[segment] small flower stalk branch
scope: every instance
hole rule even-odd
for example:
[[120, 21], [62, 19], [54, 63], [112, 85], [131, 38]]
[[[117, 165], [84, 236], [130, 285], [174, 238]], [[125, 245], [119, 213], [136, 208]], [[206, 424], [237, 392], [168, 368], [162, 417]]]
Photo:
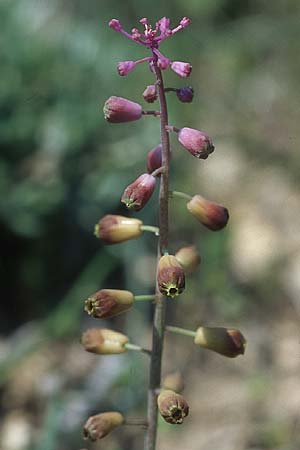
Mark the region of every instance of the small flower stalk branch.
[[83, 428], [84, 437], [93, 441], [101, 439], [122, 425], [144, 426], [145, 430], [144, 450], [156, 450], [157, 425], [158, 413], [168, 424], [181, 425], [189, 415], [189, 404], [182, 394], [184, 383], [182, 375], [178, 372], [168, 374], [161, 380], [161, 372], [165, 332], [174, 333], [191, 338], [196, 346], [207, 349], [226, 357], [234, 358], [245, 353], [246, 340], [240, 331], [233, 328], [201, 326], [195, 331], [165, 324], [166, 318], [166, 301], [174, 304], [185, 290], [186, 276], [193, 274], [200, 268], [201, 257], [197, 248], [191, 244], [178, 249], [174, 255], [169, 253], [169, 200], [179, 198], [186, 202], [187, 212], [191, 214], [203, 225], [211, 231], [220, 231], [228, 224], [229, 214], [226, 208], [198, 194], [192, 196], [177, 190], [170, 191], [170, 173], [171, 155], [170, 136], [175, 133], [180, 146], [189, 152], [182, 156], [189, 155], [201, 160], [206, 160], [215, 150], [212, 140], [205, 132], [187, 126], [177, 127], [168, 123], [167, 93], [175, 93], [179, 102], [190, 104], [195, 95], [192, 86], [174, 87], [164, 87], [163, 73], [169, 69], [184, 79], [190, 77], [193, 65], [184, 61], [172, 61], [160, 51], [159, 47], [164, 40], [185, 29], [192, 22], [186, 17], [182, 18], [177, 26], [173, 27], [169, 18], [163, 17], [152, 27], [146, 18], [140, 19], [139, 27], [127, 32], [118, 19], [112, 19], [109, 23], [109, 27], [130, 41], [139, 45], [148, 54], [136, 61], [123, 60], [116, 65], [119, 76], [126, 77], [143, 64], [148, 66], [152, 79], [141, 93], [142, 100], [149, 104], [157, 101], [159, 106], [150, 110], [144, 108], [141, 104], [126, 98], [115, 96], [109, 97], [103, 108], [105, 120], [111, 124], [127, 123], [143, 119], [142, 124], [150, 116], [154, 116], [160, 124], [160, 134], [151, 150], [145, 151], [145, 168], [143, 173], [139, 174], [125, 187], [120, 200], [124, 207], [137, 213], [147, 206], [155, 190], [159, 188], [158, 217], [158, 224], [153, 225], [145, 224], [138, 218], [109, 214], [101, 218], [95, 227], [95, 235], [104, 245], [115, 245], [134, 239], [142, 238], [144, 232], [152, 232], [157, 239], [157, 255], [156, 280], [152, 280], [156, 290], [153, 294], [136, 295], [130, 291], [119, 289], [100, 289], [84, 300], [84, 311], [95, 319], [110, 319], [124, 313], [130, 313], [136, 302], [150, 301], [154, 309], [151, 350], [145, 349], [137, 343], [132, 343], [127, 335], [108, 328], [91, 328], [82, 333], [81, 344], [86, 351], [98, 355], [118, 355], [130, 351], [134, 351], [146, 354], [150, 360], [147, 406], [147, 419], [127, 419], [119, 412], [102, 412], [89, 418]]

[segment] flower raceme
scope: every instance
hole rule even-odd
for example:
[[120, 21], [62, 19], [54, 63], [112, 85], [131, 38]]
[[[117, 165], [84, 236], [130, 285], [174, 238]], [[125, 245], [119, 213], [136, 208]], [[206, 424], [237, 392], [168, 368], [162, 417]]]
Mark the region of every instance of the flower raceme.
[[138, 211], [142, 209], [149, 200], [153, 193], [155, 189], [156, 182], [156, 178], [150, 174], [145, 173], [140, 176], [131, 184], [126, 188], [121, 198], [121, 202], [125, 204], [128, 209], [132, 209]]
[[166, 254], [160, 258], [158, 265], [157, 272], [157, 281], [159, 289], [162, 294], [166, 296], [173, 297], [177, 296], [183, 292], [185, 287], [185, 277], [184, 272], [180, 264], [177, 260], [175, 256]]
[[229, 329], [221, 327], [200, 327], [196, 330], [196, 334], [194, 339], [194, 343], [202, 347], [216, 352], [224, 356], [232, 358], [236, 357], [245, 353], [246, 340], [240, 331], [236, 329]]
[[229, 219], [229, 214], [227, 208], [214, 202], [212, 202], [199, 195], [195, 195], [187, 204], [187, 208], [195, 218], [212, 231], [216, 231], [220, 230], [226, 226]]
[[90, 417], [85, 424], [83, 430], [83, 437], [92, 441], [95, 441], [103, 438], [117, 427], [124, 423], [124, 417], [118, 412], [106, 412], [104, 413], [98, 414]]
[[134, 300], [134, 295], [129, 291], [123, 290], [107, 289], [103, 289], [96, 292], [89, 297], [85, 302], [85, 311], [90, 315], [97, 319], [109, 318], [113, 317], [128, 310], [132, 307]]

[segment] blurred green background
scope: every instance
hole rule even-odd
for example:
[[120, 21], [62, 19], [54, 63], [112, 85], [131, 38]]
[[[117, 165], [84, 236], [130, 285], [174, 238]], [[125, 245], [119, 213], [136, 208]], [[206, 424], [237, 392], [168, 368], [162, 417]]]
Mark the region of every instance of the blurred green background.
[[[1, 0], [0, 5], [0, 164], [1, 314], [0, 318], [1, 450], [68, 450], [72, 449], [141, 450], [144, 431], [126, 427], [95, 446], [82, 442], [81, 428], [89, 414], [116, 408], [132, 417], [144, 416], [148, 361], [145, 356], [132, 354], [97, 358], [84, 352], [78, 342], [82, 329], [100, 324], [83, 314], [83, 300], [100, 287], [129, 289], [138, 294], [153, 292], [156, 239], [150, 236], [106, 249], [93, 236], [94, 224], [106, 213], [128, 214], [119, 202], [124, 188], [145, 170], [145, 155], [159, 142], [159, 120], [149, 117], [132, 124], [110, 125], [103, 120], [102, 107], [109, 95], [124, 96], [141, 103], [141, 93], [154, 79], [144, 64], [126, 77], [118, 77], [116, 63], [145, 57], [144, 50], [107, 27], [110, 18], [118, 18], [128, 31], [145, 15], [153, 23], [162, 16], [169, 16], [175, 26], [184, 15], [192, 18], [192, 25], [164, 43], [161, 49], [171, 60], [191, 61], [194, 70], [187, 82], [170, 71], [164, 72], [166, 86], [180, 87], [190, 83], [196, 92], [193, 104], [181, 104], [169, 94], [170, 124], [201, 129], [212, 137], [217, 150], [205, 161], [197, 161], [173, 139], [172, 188], [190, 193], [199, 193], [228, 207], [231, 215], [227, 229], [217, 234], [206, 231], [187, 212], [183, 201], [172, 201], [170, 247], [172, 252], [185, 244], [196, 243], [202, 255], [201, 269], [188, 280], [186, 294], [168, 305], [168, 323], [195, 329], [200, 323], [239, 327], [249, 342], [246, 355], [233, 361], [195, 349], [190, 339], [167, 336], [163, 372], [179, 369], [183, 372], [192, 415], [179, 430], [160, 422], [159, 449], [171, 450], [178, 441], [187, 450], [255, 450], [274, 449], [295, 450], [299, 448], [300, 392], [299, 385], [300, 201], [299, 186], [300, 58], [300, 4], [298, 0], [212, 0], [166, 1]], [[152, 306], [144, 304], [125, 315], [104, 322], [104, 326], [127, 332], [133, 342], [150, 347]], [[137, 216], [149, 224], [157, 223], [157, 194]]]

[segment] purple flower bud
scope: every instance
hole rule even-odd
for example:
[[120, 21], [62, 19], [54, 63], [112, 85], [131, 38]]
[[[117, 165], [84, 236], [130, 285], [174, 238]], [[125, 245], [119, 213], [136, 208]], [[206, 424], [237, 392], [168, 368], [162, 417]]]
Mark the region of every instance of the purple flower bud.
[[120, 21], [116, 19], [111, 19], [109, 22], [109, 27], [115, 30], [116, 31], [120, 31], [122, 28]]
[[189, 25], [190, 25], [191, 21], [192, 20], [187, 17], [185, 17], [181, 19], [180, 24], [183, 28]]
[[104, 112], [104, 116], [107, 121], [111, 123], [117, 123], [128, 122], [138, 120], [142, 117], [142, 108], [139, 104], [124, 98], [115, 96], [111, 96], [105, 103], [103, 111]]
[[224, 356], [233, 358], [245, 353], [246, 340], [240, 331], [236, 329], [230, 329], [219, 327], [201, 327], [196, 330], [196, 335], [194, 341], [195, 344], [207, 349], [214, 351]]
[[173, 61], [171, 64], [171, 69], [180, 76], [183, 77], [189, 77], [190, 74], [192, 70], [192, 66], [189, 63], [177, 61]]
[[145, 174], [143, 174], [135, 181], [126, 188], [121, 198], [121, 202], [125, 204], [128, 209], [132, 209], [138, 211], [142, 209], [148, 201], [154, 191], [156, 182], [156, 178], [146, 172]]
[[159, 289], [162, 294], [166, 296], [173, 297], [177, 296], [183, 292], [185, 287], [185, 277], [184, 272], [180, 264], [177, 260], [174, 255], [165, 255], [160, 258], [158, 265], [157, 272], [157, 281]]
[[134, 61], [123, 61], [118, 63], [117, 68], [118, 72], [120, 76], [125, 76], [135, 68], [136, 64]]
[[162, 166], [162, 145], [160, 144], [151, 150], [150, 150], [147, 156], [147, 169], [149, 173], [151, 173]]
[[185, 127], [180, 129], [178, 135], [178, 139], [181, 144], [194, 156], [201, 159], [206, 159], [210, 153], [214, 152], [214, 147], [210, 138], [206, 134], [201, 131], [194, 129]]
[[170, 19], [166, 17], [164, 17], [160, 19], [157, 24], [162, 34], [165, 34], [169, 32], [170, 30]]
[[142, 94], [145, 101], [149, 103], [153, 103], [157, 98], [158, 97], [157, 90], [155, 85], [148, 85]]
[[181, 102], [188, 103], [192, 102], [194, 94], [194, 91], [192, 87], [190, 86], [186, 86], [188, 87], [184, 87], [177, 90], [176, 93], [178, 98]]
[[195, 195], [187, 204], [187, 208], [195, 218], [212, 231], [216, 231], [220, 230], [226, 226], [229, 218], [229, 214], [227, 209], [221, 205], [210, 201], [206, 199], [199, 195]]
[[157, 66], [162, 70], [163, 70], [167, 69], [170, 64], [170, 59], [162, 56], [162, 55], [158, 58], [157, 62]]

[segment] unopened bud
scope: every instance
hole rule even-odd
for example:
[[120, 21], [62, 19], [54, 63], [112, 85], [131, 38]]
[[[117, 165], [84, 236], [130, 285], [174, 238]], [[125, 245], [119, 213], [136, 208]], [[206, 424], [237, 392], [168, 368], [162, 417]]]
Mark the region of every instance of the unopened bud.
[[184, 103], [188, 103], [192, 102], [194, 95], [194, 91], [192, 87], [190, 86], [186, 86], [188, 87], [179, 88], [181, 89], [176, 90], [176, 94], [179, 100]]
[[116, 215], [105, 215], [99, 222], [95, 227], [95, 235], [100, 239], [106, 244], [111, 244], [120, 243], [132, 239], [140, 237], [142, 234], [141, 226], [143, 222], [137, 219]]
[[163, 295], [173, 297], [177, 296], [182, 293], [185, 287], [185, 277], [184, 272], [180, 264], [177, 260], [175, 256], [171, 255], [165, 255], [160, 258], [158, 265], [157, 274], [157, 278], [158, 286], [160, 291]]
[[188, 415], [189, 411], [189, 407], [184, 397], [171, 390], [162, 390], [158, 397], [157, 401], [160, 414], [161, 414], [165, 421], [171, 424], [181, 424], [186, 416]]
[[177, 393], [181, 393], [184, 389], [184, 381], [182, 375], [178, 370], [177, 372], [173, 372], [166, 375], [163, 379], [162, 384], [162, 388], [166, 390], [171, 390], [176, 392]]
[[192, 70], [192, 68], [191, 64], [184, 62], [179, 61], [175, 61], [171, 63], [171, 69], [180, 76], [183, 77], [189, 77], [190, 74]]
[[118, 72], [120, 76], [125, 76], [129, 73], [135, 68], [136, 64], [136, 62], [132, 61], [123, 61], [118, 63], [117, 68]]
[[148, 173], [145, 173], [138, 177], [136, 181], [135, 181], [126, 188], [121, 198], [121, 202], [125, 204], [128, 209], [132, 209], [138, 211], [142, 209], [149, 200], [155, 189], [156, 182], [156, 178]]
[[194, 339], [194, 343], [204, 348], [209, 349], [227, 357], [233, 358], [245, 352], [246, 341], [244, 337], [240, 331], [236, 329], [230, 329], [219, 327], [201, 327], [196, 330], [196, 335]]
[[147, 159], [147, 169], [149, 173], [151, 173], [162, 166], [162, 145], [160, 144], [148, 152]]
[[152, 103], [157, 100], [158, 94], [157, 95], [157, 90], [155, 85], [148, 85], [142, 94], [145, 101], [149, 103]]
[[109, 27], [115, 30], [116, 31], [120, 31], [122, 28], [120, 21], [116, 19], [111, 19], [109, 22]]
[[125, 345], [129, 340], [127, 336], [123, 334], [109, 329], [94, 328], [88, 330], [82, 334], [81, 343], [86, 351], [97, 354], [118, 354], [123, 353], [127, 351]]
[[142, 108], [140, 104], [131, 101], [127, 99], [121, 97], [111, 96], [105, 103], [103, 111], [104, 111], [104, 116], [107, 121], [111, 123], [118, 123], [134, 121], [140, 119], [142, 116]]
[[212, 231], [216, 231], [220, 230], [226, 226], [229, 219], [229, 214], [227, 208], [214, 202], [212, 202], [199, 195], [195, 195], [187, 204], [187, 208], [195, 218]]
[[106, 412], [104, 413], [98, 414], [94, 416], [89, 417], [89, 418], [84, 426], [83, 431], [83, 435], [84, 439], [88, 439], [92, 441], [95, 441], [103, 438], [117, 427], [124, 423], [124, 417], [118, 412]]
[[181, 144], [194, 156], [200, 159], [206, 159], [214, 150], [214, 146], [210, 138], [206, 134], [201, 131], [194, 129], [185, 127], [180, 129], [178, 135], [178, 139]]
[[195, 246], [191, 246], [183, 247], [176, 252], [175, 256], [184, 270], [185, 274], [189, 274], [195, 271], [198, 266], [199, 266], [201, 262], [201, 258], [200, 255]]
[[95, 318], [108, 318], [113, 317], [130, 309], [134, 301], [134, 295], [129, 291], [123, 290], [107, 289], [103, 289], [96, 292], [88, 298], [85, 302], [85, 310], [87, 313]]

